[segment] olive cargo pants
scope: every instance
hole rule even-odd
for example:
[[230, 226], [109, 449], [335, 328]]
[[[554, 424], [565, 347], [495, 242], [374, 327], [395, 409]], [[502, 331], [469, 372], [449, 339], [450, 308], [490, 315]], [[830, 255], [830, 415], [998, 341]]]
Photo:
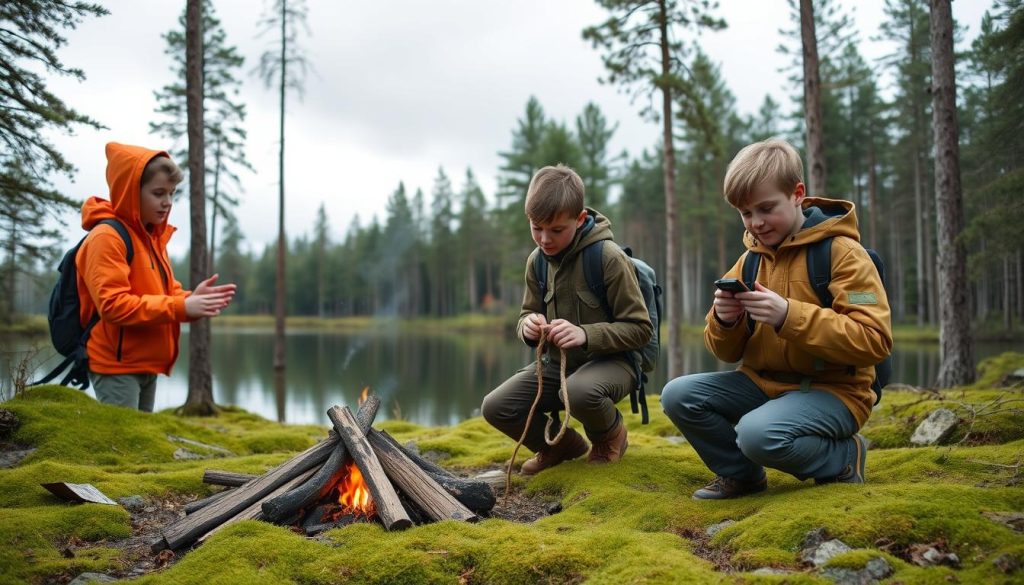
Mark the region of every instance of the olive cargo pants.
[[[587, 362], [575, 371], [567, 374], [567, 386], [571, 416], [579, 421], [590, 436], [598, 436], [610, 431], [619, 421], [619, 414], [615, 405], [635, 387], [635, 377], [632, 366], [623, 358], [610, 358]], [[536, 361], [518, 371], [483, 399], [481, 413], [487, 422], [514, 440], [519, 441], [531, 406], [537, 394]], [[560, 381], [559, 362], [552, 361], [543, 364], [543, 387], [542, 394], [523, 444], [534, 453], [546, 447], [543, 428], [548, 418], [544, 413], [554, 413], [557, 422], [557, 412], [564, 408], [559, 393]], [[551, 435], [556, 433], [554, 426]]]

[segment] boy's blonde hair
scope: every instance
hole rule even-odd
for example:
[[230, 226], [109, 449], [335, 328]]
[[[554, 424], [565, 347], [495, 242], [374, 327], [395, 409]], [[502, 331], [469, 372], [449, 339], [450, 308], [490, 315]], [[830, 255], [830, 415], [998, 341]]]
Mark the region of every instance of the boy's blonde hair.
[[176, 163], [168, 157], [162, 154], [155, 156], [148, 162], [143, 171], [141, 176], [140, 185], [144, 185], [150, 180], [159, 172], [165, 173], [171, 181], [177, 184], [183, 180], [183, 173]]
[[783, 139], [774, 138], [751, 144], [741, 149], [729, 164], [724, 181], [723, 195], [730, 205], [737, 208], [757, 187], [769, 181], [786, 194], [792, 194], [796, 188], [797, 184], [803, 182], [803, 165], [800, 155], [792, 145]]
[[531, 221], [537, 223], [548, 223], [561, 214], [566, 213], [575, 218], [584, 210], [584, 183], [575, 171], [564, 165], [542, 167], [533, 175], [528, 190], [525, 203], [526, 214]]

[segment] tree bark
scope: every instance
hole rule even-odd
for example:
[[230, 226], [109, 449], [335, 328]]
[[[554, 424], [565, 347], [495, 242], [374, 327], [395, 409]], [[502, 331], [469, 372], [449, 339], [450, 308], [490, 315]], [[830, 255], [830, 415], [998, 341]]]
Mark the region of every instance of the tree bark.
[[663, 79], [662, 85], [663, 163], [666, 239], [665, 304], [668, 327], [668, 342], [666, 350], [668, 354], [668, 374], [669, 380], [682, 375], [682, 343], [679, 312], [682, 306], [680, 282], [677, 221], [675, 154], [672, 127], [672, 95], [671, 86], [668, 81], [671, 75], [670, 40], [668, 34], [668, 18], [666, 0], [658, 0], [660, 37], [661, 67]]
[[276, 264], [275, 293], [275, 331], [273, 361], [274, 369], [280, 371], [285, 368], [285, 360], [286, 272], [285, 273], [287, 243], [285, 231], [285, 186], [284, 182], [285, 126], [285, 111], [287, 79], [287, 0], [281, 0], [281, 73], [279, 91], [279, 202], [278, 240]]
[[939, 265], [942, 276], [939, 283], [941, 363], [937, 383], [940, 388], [969, 384], [975, 380], [973, 341], [970, 336], [969, 309], [967, 300], [966, 253], [965, 244], [958, 238], [964, 227], [964, 215], [959, 156], [959, 133], [957, 112], [953, 42], [953, 26], [950, 0], [931, 0], [931, 21], [933, 117], [935, 144], [935, 188], [939, 245]]
[[[204, 94], [203, 81], [203, 0], [188, 0], [186, 8], [186, 96], [190, 198], [190, 282], [193, 289], [208, 276], [209, 267], [207, 263], [205, 196], [205, 158], [203, 104]], [[181, 410], [184, 414], [207, 416], [216, 414], [217, 410], [213, 399], [210, 353], [210, 321], [206, 318], [193, 320], [189, 326], [189, 385], [186, 401]]]
[[812, 195], [826, 195], [827, 172], [824, 154], [819, 64], [812, 0], [800, 0], [801, 32], [803, 52], [805, 121], [807, 138], [808, 176], [807, 194]]
[[269, 493], [253, 502], [243, 510], [212, 528], [198, 539], [198, 543], [204, 542], [211, 536], [217, 532], [230, 525], [239, 521], [249, 519], [258, 520], [263, 519], [262, 510], [261, 506], [264, 501], [269, 498], [275, 497], [300, 485], [307, 481], [314, 473], [315, 469], [310, 469], [289, 480]]

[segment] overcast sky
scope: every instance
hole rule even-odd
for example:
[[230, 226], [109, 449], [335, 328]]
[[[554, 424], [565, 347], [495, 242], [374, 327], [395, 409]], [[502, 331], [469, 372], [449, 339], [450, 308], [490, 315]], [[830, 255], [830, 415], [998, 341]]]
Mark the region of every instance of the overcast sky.
[[[376, 213], [382, 220], [387, 199], [402, 180], [411, 195], [419, 186], [428, 196], [440, 165], [460, 188], [466, 167], [472, 168], [489, 199], [495, 191], [501, 151], [510, 147], [511, 133], [531, 94], [537, 97], [550, 118], [571, 124], [589, 100], [598, 104], [610, 121], [619, 123], [610, 151], [628, 150], [633, 157], [658, 142], [659, 126], [639, 119], [640, 107], [614, 88], [597, 83], [604, 73], [599, 53], [581, 39], [582, 28], [602, 21], [607, 15], [589, 0], [462, 0], [349, 2], [308, 0], [310, 36], [301, 43], [314, 70], [307, 78], [304, 100], [289, 94], [286, 121], [286, 227], [290, 239], [310, 230], [319, 204], [324, 203], [337, 241], [357, 213], [365, 225]], [[85, 70], [85, 82], [56, 78], [49, 85], [64, 101], [108, 127], [104, 130], [80, 130], [73, 136], [53, 136], [53, 141], [79, 170], [74, 183], [58, 178], [55, 186], [73, 197], [106, 196], [104, 145], [108, 140], [167, 149], [174, 145], [147, 132], [155, 110], [154, 91], [171, 81], [171, 61], [161, 35], [176, 26], [185, 2], [162, 0], [119, 0], [104, 2], [111, 15], [86, 21], [68, 35], [68, 45], [60, 54], [65, 64]], [[248, 244], [258, 250], [277, 237], [278, 96], [249, 74], [272, 39], [258, 37], [257, 22], [266, 5], [254, 0], [213, 0], [230, 43], [246, 58], [241, 99], [248, 107], [248, 156], [257, 173], [242, 173], [244, 193], [237, 213]], [[755, 112], [767, 93], [787, 108], [795, 91], [780, 70], [788, 61], [774, 50], [783, 39], [778, 30], [791, 28], [786, 0], [722, 0], [718, 14], [729, 23], [724, 31], [703, 34], [700, 43], [720, 67], [742, 115]], [[884, 18], [882, 0], [849, 1], [860, 34], [862, 54], [872, 62], [894, 48], [872, 39]], [[966, 28], [965, 44], [974, 38], [989, 0], [953, 1], [953, 16]], [[182, 255], [189, 245], [187, 193], [175, 205], [170, 221], [180, 229], [171, 244], [171, 254]], [[82, 236], [78, 215], [66, 214], [68, 245]]]

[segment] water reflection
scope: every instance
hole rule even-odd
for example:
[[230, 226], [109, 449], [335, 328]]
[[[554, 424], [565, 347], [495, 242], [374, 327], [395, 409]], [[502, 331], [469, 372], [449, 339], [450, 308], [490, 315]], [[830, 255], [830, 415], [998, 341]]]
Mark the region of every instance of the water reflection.
[[[326, 410], [335, 403], [355, 407], [360, 390], [366, 386], [382, 400], [381, 418], [401, 418], [425, 425], [451, 425], [474, 414], [484, 395], [532, 358], [532, 350], [518, 342], [499, 335], [487, 334], [448, 335], [403, 333], [386, 329], [361, 332], [290, 331], [286, 339], [288, 368], [278, 376], [272, 366], [273, 336], [271, 330], [213, 329], [212, 336], [214, 398], [218, 404], [234, 404], [274, 421], [327, 425]], [[893, 365], [893, 381], [916, 385], [932, 384], [939, 368], [938, 346], [934, 344], [897, 345]], [[171, 377], [159, 377], [156, 409], [175, 407], [184, 403], [188, 381], [188, 335], [182, 335], [181, 358]], [[0, 340], [0, 375], [8, 387], [10, 367], [33, 343], [42, 347], [40, 357], [55, 356], [45, 337], [30, 342], [23, 339]], [[686, 339], [683, 355], [686, 372], [733, 369], [732, 365], [719, 362], [704, 349], [701, 339]], [[979, 358], [1011, 350], [1010, 344], [979, 344], [976, 349]], [[658, 393], [666, 382], [664, 359], [651, 378], [650, 393]], [[59, 360], [49, 359], [36, 368], [42, 374]], [[657, 403], [649, 402], [652, 410], [658, 409]]]

